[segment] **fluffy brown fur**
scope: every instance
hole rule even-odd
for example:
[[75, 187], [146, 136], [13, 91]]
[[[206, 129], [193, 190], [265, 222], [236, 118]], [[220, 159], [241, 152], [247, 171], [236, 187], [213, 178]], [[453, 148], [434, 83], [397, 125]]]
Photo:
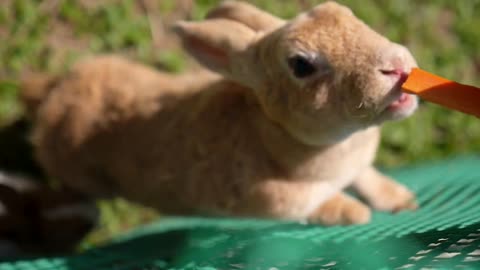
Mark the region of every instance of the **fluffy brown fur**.
[[[210, 19], [198, 22], [181, 22], [175, 27], [187, 50], [202, 64], [221, 75], [203, 71], [193, 74], [169, 75], [117, 57], [106, 56], [85, 60], [63, 76], [48, 80], [38, 80], [48, 91], [35, 89], [35, 83], [30, 83], [25, 90], [36, 125], [32, 136], [38, 159], [50, 175], [72, 188], [93, 196], [119, 195], [155, 208], [166, 213], [250, 216], [297, 220], [328, 224], [364, 223], [370, 219], [370, 210], [366, 205], [341, 192], [345, 187], [352, 186], [376, 209], [394, 211], [415, 207], [413, 194], [404, 187], [376, 171], [372, 166], [379, 140], [379, 123], [404, 118], [415, 110], [416, 100], [408, 95], [406, 105], [392, 106], [400, 97], [400, 78], [396, 71], [407, 72], [417, 64], [407, 50], [376, 33], [354, 16], [349, 9], [332, 2], [324, 3], [288, 22], [283, 21], [244, 3], [228, 1], [209, 14]], [[309, 57], [317, 70], [306, 78], [296, 78], [286, 61], [295, 54]]]

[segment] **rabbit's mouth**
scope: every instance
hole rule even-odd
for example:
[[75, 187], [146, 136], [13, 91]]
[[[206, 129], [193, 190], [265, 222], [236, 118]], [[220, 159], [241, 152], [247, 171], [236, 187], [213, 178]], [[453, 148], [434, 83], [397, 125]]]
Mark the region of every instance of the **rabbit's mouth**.
[[402, 110], [411, 106], [414, 101], [414, 97], [412, 95], [404, 93], [401, 93], [400, 97], [392, 102], [391, 104], [387, 106], [386, 110], [393, 112], [397, 111]]
[[387, 120], [399, 120], [409, 116], [416, 110], [418, 104], [418, 100], [414, 95], [403, 93], [401, 89], [402, 84], [407, 80], [407, 76], [401, 76], [395, 83], [392, 88], [385, 97], [384, 100], [383, 106], [380, 107], [379, 118], [384, 121]]
[[416, 96], [404, 93], [398, 91], [396, 94], [394, 99], [389, 102], [379, 115], [378, 119], [382, 121], [395, 120], [400, 120], [409, 116], [415, 111], [418, 105], [418, 101]]

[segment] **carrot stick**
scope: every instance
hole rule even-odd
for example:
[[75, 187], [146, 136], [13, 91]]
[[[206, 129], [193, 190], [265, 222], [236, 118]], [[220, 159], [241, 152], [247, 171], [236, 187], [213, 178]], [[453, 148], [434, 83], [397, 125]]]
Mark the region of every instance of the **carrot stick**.
[[418, 68], [414, 68], [408, 77], [407, 81], [402, 85], [402, 89], [404, 92], [417, 95], [426, 100], [454, 110], [480, 117], [480, 90], [479, 88], [454, 82], [430, 73]]

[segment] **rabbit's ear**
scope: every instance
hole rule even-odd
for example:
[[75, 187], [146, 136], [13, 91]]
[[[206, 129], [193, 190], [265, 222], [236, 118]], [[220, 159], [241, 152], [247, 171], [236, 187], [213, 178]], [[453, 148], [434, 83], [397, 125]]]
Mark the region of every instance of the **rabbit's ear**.
[[207, 19], [220, 18], [229, 19], [244, 24], [250, 28], [255, 31], [260, 31], [267, 32], [278, 28], [284, 25], [285, 21], [266, 12], [257, 8], [254, 6], [245, 2], [238, 1], [232, 0], [224, 0], [220, 5], [209, 12], [206, 17]]
[[179, 35], [186, 50], [202, 64], [214, 71], [229, 77], [234, 76], [234, 72], [236, 68], [235, 60], [253, 44], [256, 39], [256, 33], [248, 27], [240, 23], [225, 19], [213, 19], [197, 22], [180, 22], [176, 24], [174, 29]]

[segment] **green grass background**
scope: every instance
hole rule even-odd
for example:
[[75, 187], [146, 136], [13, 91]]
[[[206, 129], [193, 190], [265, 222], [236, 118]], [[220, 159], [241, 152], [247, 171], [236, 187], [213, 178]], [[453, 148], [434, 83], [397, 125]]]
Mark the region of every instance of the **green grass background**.
[[[176, 72], [181, 71], [186, 65], [186, 58], [167, 32], [169, 24], [178, 19], [200, 19], [218, 0], [146, 0], [142, 1], [124, 0], [0, 0], [0, 125], [21, 116], [22, 109], [17, 100], [17, 79], [26, 72], [33, 70], [56, 72], [62, 71], [80, 57], [93, 53], [112, 52], [124, 54], [148, 64]], [[340, 2], [349, 6], [361, 18], [374, 28], [394, 41], [407, 45], [411, 50], [422, 68], [454, 80], [469, 84], [480, 85], [480, 0], [451, 1], [447, 0], [361, 0], [341, 0]], [[427, 161], [480, 151], [480, 120], [473, 117], [441, 108], [435, 105], [422, 103], [417, 113], [406, 121], [385, 124], [383, 139], [377, 162], [378, 166], [389, 167]], [[112, 202], [98, 202], [103, 212], [100, 227], [85, 240], [83, 247], [97, 243], [141, 223], [147, 222], [156, 217], [156, 213], [118, 199]], [[290, 18], [298, 12], [323, 1], [295, 0], [252, 0], [251, 2], [281, 17]]]

